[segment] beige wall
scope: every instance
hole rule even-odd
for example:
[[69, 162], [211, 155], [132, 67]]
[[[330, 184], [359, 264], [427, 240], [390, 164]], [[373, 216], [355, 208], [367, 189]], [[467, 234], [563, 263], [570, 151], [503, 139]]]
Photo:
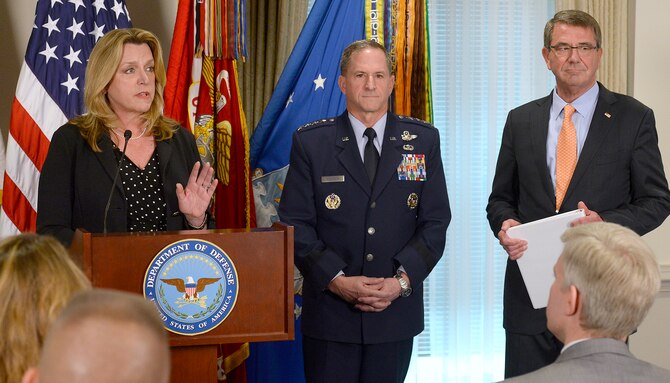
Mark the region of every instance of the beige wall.
[[[633, 76], [633, 96], [653, 109], [655, 114], [661, 151], [664, 159], [666, 175], [670, 175], [670, 109], [667, 104], [670, 99], [670, 54], [666, 28], [667, 15], [670, 10], [670, 2], [663, 0], [637, 0], [636, 5], [635, 50]], [[660, 227], [645, 237], [657, 252], [661, 263], [670, 265], [670, 220], [668, 220]]]
[[[666, 176], [670, 174], [670, 109], [667, 104], [670, 99], [670, 52], [668, 48], [666, 23], [670, 8], [670, 3], [666, 0], [637, 0], [635, 6], [636, 21], [635, 34], [635, 50], [633, 76], [633, 96], [652, 108], [655, 113], [661, 151], [664, 158]], [[666, 220], [662, 226], [645, 237], [656, 252], [662, 265], [662, 275], [664, 279], [662, 291], [647, 318], [640, 328], [638, 334], [632, 336], [630, 342], [632, 351], [641, 358], [670, 369], [670, 220]]]
[[[667, 16], [670, 12], [670, 3], [666, 0], [637, 0], [635, 6], [635, 51], [633, 77], [634, 81], [633, 95], [655, 111], [661, 148], [665, 160], [666, 174], [670, 174], [670, 108], [668, 104], [670, 97], [670, 53], [665, 26]], [[36, 1], [20, 0], [0, 0], [0, 50], [4, 56], [0, 63], [0, 127], [6, 142], [10, 111], [20, 67], [32, 27]], [[631, 348], [640, 357], [670, 369], [670, 353], [667, 348], [670, 343], [670, 281], [670, 219], [664, 225], [646, 237], [658, 255], [663, 266], [664, 290], [645, 322], [631, 339]], [[178, 0], [127, 0], [127, 4], [134, 26], [150, 30], [157, 34], [164, 46], [166, 59], [168, 55]]]

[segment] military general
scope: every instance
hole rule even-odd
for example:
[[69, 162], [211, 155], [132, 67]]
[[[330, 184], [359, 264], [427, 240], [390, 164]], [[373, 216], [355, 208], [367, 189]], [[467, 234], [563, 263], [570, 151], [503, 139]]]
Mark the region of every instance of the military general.
[[304, 277], [302, 331], [306, 382], [403, 382], [409, 366], [413, 340], [424, 328], [423, 297], [423, 282], [441, 258], [445, 244], [446, 232], [451, 216], [437, 130], [427, 122], [391, 114], [388, 107], [395, 80], [388, 54], [377, 42], [361, 40], [350, 44], [342, 54], [338, 84], [346, 99], [346, 111], [336, 118], [315, 122], [299, 128], [293, 135], [290, 163], [279, 210], [281, 220], [295, 227], [295, 262]]

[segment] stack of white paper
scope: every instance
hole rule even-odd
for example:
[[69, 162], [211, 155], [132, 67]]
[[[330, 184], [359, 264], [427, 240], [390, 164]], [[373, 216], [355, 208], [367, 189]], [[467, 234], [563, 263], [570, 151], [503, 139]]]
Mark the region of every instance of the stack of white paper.
[[517, 262], [534, 308], [542, 308], [547, 306], [551, 286], [554, 280], [553, 268], [563, 249], [563, 244], [560, 237], [570, 226], [571, 222], [586, 215], [582, 209], [572, 211], [552, 216], [547, 218], [516, 226], [506, 230], [510, 237], [523, 239], [528, 242], [528, 247], [524, 254]]

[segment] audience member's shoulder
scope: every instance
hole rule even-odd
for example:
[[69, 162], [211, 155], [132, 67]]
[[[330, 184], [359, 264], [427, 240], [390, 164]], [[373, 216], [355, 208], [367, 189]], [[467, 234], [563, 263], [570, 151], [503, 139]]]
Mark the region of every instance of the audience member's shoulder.
[[301, 126], [296, 130], [297, 134], [303, 134], [306, 132], [314, 131], [326, 127], [331, 127], [335, 125], [335, 118], [325, 118], [327, 119], [322, 119], [311, 122]]
[[659, 382], [661, 381], [666, 382], [670, 382], [670, 370], [654, 365], [650, 363], [649, 362], [650, 368], [653, 371], [654, 375], [660, 379]]

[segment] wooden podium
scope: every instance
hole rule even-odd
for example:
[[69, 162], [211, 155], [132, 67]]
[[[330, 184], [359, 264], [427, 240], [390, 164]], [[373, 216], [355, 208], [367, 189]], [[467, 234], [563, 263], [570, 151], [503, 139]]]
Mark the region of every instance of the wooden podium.
[[143, 294], [143, 283], [148, 267], [156, 255], [169, 244], [186, 239], [198, 239], [216, 244], [229, 256], [235, 266], [239, 282], [237, 302], [225, 321], [207, 333], [189, 336], [168, 332], [172, 358], [171, 382], [176, 383], [186, 382], [211, 383], [217, 382], [217, 352], [219, 344], [283, 340], [294, 339], [293, 228], [277, 223], [270, 228], [256, 229], [196, 230], [169, 232], [96, 234], [77, 231], [70, 250], [73, 257], [80, 265], [95, 287], [110, 288]]

